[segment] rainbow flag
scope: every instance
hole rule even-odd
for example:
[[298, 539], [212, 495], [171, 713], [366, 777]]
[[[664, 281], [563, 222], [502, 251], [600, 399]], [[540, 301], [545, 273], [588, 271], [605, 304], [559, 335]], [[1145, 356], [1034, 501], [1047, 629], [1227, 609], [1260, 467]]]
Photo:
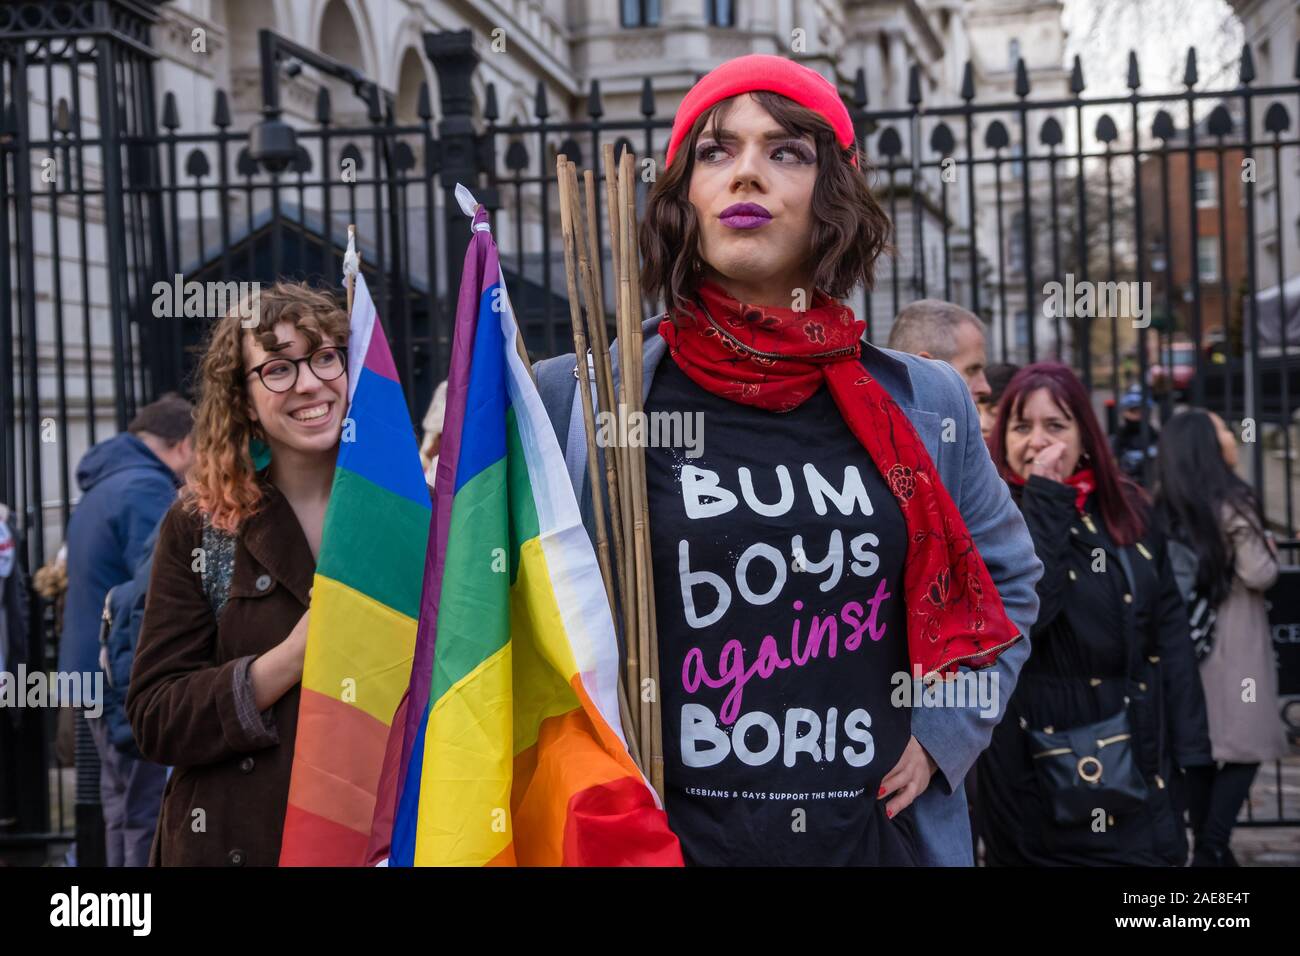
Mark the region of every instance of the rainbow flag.
[[412, 423], [386, 338], [362, 275], [357, 274], [349, 340], [349, 401], [314, 581], [293, 763], [280, 860], [281, 865], [360, 866], [365, 860], [390, 727], [410, 677], [432, 510]]
[[585, 531], [556, 437], [516, 344], [518, 333], [485, 213], [462, 185], [456, 194], [473, 230], [461, 283], [444, 429], [435, 487], [435, 531], [430, 540], [425, 599], [403, 730], [393, 726], [393, 815], [376, 826], [391, 826], [389, 865], [681, 865], [681, 851], [653, 792], [629, 756], [617, 710], [618, 650], [614, 626], [591, 540]]

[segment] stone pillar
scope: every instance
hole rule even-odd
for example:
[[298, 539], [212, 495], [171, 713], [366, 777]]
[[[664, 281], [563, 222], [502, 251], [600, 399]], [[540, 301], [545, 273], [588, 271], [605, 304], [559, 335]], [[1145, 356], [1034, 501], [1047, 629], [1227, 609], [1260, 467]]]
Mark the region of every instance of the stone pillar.
[[901, 33], [894, 33], [889, 36], [890, 74], [888, 103], [890, 108], [901, 108], [906, 106], [908, 69], [909, 61], [905, 36]]
[[885, 104], [886, 87], [883, 63], [883, 53], [880, 34], [871, 34], [864, 43], [862, 51], [864, 72], [866, 81], [869, 107], [879, 107]]

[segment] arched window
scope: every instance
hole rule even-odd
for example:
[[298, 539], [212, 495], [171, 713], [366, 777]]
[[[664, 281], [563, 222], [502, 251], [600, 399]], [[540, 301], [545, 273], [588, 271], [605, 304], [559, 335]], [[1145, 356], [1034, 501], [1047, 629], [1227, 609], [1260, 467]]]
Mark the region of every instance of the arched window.
[[[418, 110], [420, 86], [428, 80], [418, 51], [413, 47], [408, 47], [403, 55], [398, 76], [398, 86], [396, 100], [396, 119], [400, 124], [413, 124], [419, 122]], [[437, 104], [431, 100], [431, 106], [436, 110]], [[431, 85], [430, 94], [434, 93]]]
[[330, 0], [321, 19], [318, 50], [364, 73], [366, 69], [360, 35], [360, 30], [344, 0]]

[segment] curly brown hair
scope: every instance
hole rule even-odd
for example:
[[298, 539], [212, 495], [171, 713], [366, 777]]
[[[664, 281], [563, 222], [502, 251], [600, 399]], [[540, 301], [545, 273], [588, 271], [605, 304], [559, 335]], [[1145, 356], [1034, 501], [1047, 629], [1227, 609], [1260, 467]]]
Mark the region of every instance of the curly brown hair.
[[[815, 224], [808, 262], [814, 262], [813, 286], [838, 299], [845, 299], [860, 282], [870, 289], [874, 283], [876, 259], [890, 250], [891, 223], [871, 191], [865, 157], [859, 156], [859, 167], [851, 164], [857, 147], [843, 148], [830, 125], [818, 114], [775, 92], [755, 91], [753, 97], [789, 135], [811, 135], [816, 145], [818, 169], [812, 200]], [[650, 190], [639, 234], [643, 261], [641, 281], [643, 295], [653, 302], [663, 301], [669, 307], [688, 307], [694, 297], [701, 274], [695, 268], [700, 258], [698, 218], [688, 197], [696, 144], [707, 125], [715, 134], [738, 97], [730, 97], [709, 108], [697, 120], [676, 153], [672, 163]]]
[[[303, 283], [279, 281], [268, 288], [259, 288], [212, 324], [196, 374], [197, 403], [194, 415], [195, 462], [181, 497], [187, 510], [203, 514], [214, 527], [232, 533], [261, 506], [263, 495], [250, 454], [250, 439], [263, 437], [260, 429], [251, 418], [243, 346], [246, 337], [255, 336], [262, 347], [269, 350], [276, 344], [275, 326], [288, 321], [307, 338], [310, 349], [315, 349], [327, 338], [335, 344], [346, 344], [350, 320], [334, 295]], [[256, 324], [244, 328], [241, 316], [256, 315]]]

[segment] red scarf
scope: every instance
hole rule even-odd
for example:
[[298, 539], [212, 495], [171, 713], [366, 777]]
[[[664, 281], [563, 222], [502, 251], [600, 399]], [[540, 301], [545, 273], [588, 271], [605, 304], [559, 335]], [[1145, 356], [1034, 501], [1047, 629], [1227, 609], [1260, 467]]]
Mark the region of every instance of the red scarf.
[[910, 662], [924, 674], [955, 672], [959, 664], [985, 668], [1021, 635], [1007, 616], [997, 590], [955, 504], [941, 482], [923, 442], [905, 413], [859, 361], [864, 323], [848, 308], [818, 291], [808, 312], [744, 305], [707, 279], [698, 292], [707, 312], [675, 312], [673, 320], [660, 322], [659, 330], [679, 368], [697, 384], [720, 397], [777, 412], [791, 411], [813, 395], [824, 381], [850, 430], [865, 448], [897, 500], [905, 520], [909, 544], [903, 581]]
[[[1080, 513], [1084, 512], [1087, 499], [1096, 486], [1095, 476], [1092, 470], [1084, 468], [1075, 472], [1063, 482], [1076, 490], [1075, 507]], [[1013, 472], [1008, 474], [1008, 480], [1015, 485], [1023, 487], [1026, 483], [1026, 479]]]

